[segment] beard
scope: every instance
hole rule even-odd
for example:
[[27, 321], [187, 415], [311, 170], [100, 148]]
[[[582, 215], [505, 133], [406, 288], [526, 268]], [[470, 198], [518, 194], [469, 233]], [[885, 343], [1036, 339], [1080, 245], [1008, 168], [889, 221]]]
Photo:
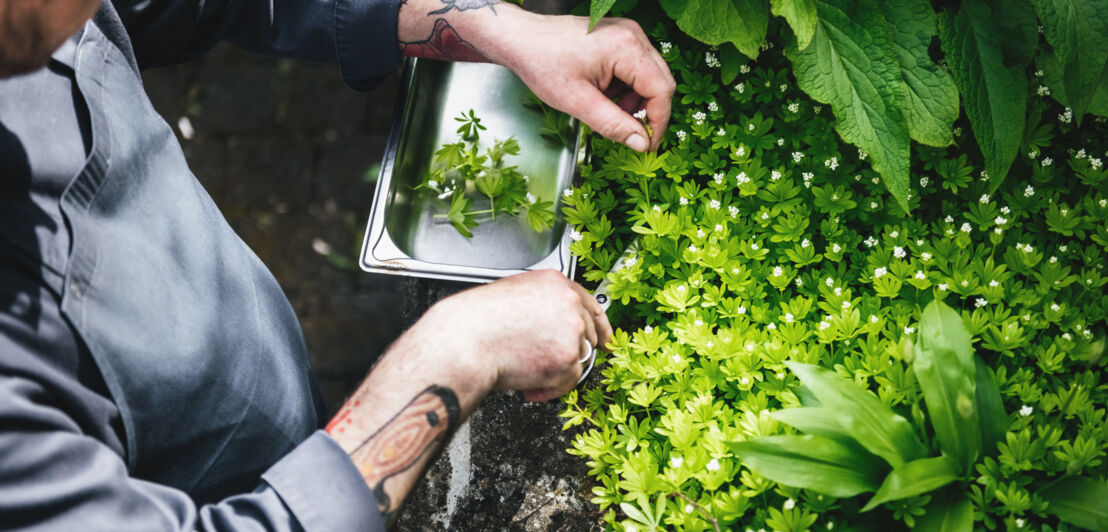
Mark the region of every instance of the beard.
[[0, 0], [0, 68], [0, 79], [35, 71], [45, 66], [56, 49], [88, 20], [99, 6], [100, 0]]

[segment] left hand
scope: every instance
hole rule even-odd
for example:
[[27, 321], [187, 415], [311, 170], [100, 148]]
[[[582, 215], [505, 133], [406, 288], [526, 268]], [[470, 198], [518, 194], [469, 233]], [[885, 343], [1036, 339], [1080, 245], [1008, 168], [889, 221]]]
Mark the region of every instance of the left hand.
[[[579, 119], [599, 134], [641, 152], [658, 149], [671, 114], [671, 99], [675, 89], [675, 82], [664, 60], [653, 47], [638, 24], [628, 19], [605, 18], [589, 33], [588, 19], [584, 17], [534, 15], [521, 10], [503, 14], [519, 16], [519, 23], [507, 24], [501, 38], [484, 54], [491, 59], [510, 68], [546, 103]], [[643, 108], [654, 135], [649, 136], [640, 121], [630, 115]]]

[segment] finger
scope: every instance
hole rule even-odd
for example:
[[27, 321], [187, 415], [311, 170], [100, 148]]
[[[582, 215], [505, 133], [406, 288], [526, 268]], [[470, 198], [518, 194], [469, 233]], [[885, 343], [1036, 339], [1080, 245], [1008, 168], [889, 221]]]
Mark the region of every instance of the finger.
[[634, 150], [644, 153], [650, 146], [650, 141], [642, 124], [629, 113], [610, 100], [594, 86], [582, 83], [573, 89], [580, 95], [575, 105], [566, 112], [576, 116], [594, 131], [611, 140], [622, 143]]
[[[581, 318], [585, 325], [584, 335], [583, 339], [588, 341], [588, 345], [595, 347], [598, 347], [597, 328], [594, 318], [589, 310], [583, 306], [579, 308]], [[579, 353], [578, 360], [589, 354], [587, 353], [583, 352]], [[582, 351], [588, 346], [582, 344]]]
[[670, 117], [672, 96], [675, 89], [675, 84], [667, 65], [655, 49], [651, 46], [640, 28], [636, 24], [634, 32], [638, 37], [636, 46], [624, 48], [624, 56], [615, 62], [613, 75], [627, 84], [646, 101], [646, 109], [653, 133], [651, 140], [651, 148], [656, 149], [660, 143]]
[[617, 96], [616, 102], [619, 107], [626, 112], [633, 115], [642, 108], [642, 97], [633, 91], [627, 91]]
[[582, 364], [574, 364], [570, 371], [565, 372], [559, 380], [551, 386], [524, 391], [524, 398], [529, 401], [534, 401], [538, 402], [547, 401], [560, 397], [574, 388], [580, 379], [583, 369]]
[[602, 348], [606, 349], [606, 345], [612, 333], [612, 328], [610, 322], [604, 309], [596, 299], [577, 283], [573, 283], [574, 288], [582, 299], [584, 306], [588, 311], [592, 318], [596, 333], [596, 342], [592, 344], [598, 348]]

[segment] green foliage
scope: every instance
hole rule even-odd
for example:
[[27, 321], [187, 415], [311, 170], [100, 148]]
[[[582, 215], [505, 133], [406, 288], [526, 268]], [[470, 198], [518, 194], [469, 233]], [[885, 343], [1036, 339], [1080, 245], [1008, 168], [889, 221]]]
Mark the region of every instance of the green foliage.
[[[496, 141], [482, 153], [480, 149], [480, 131], [486, 130], [472, 109], [455, 118], [460, 124], [457, 131], [461, 138], [458, 142], [444, 144], [435, 153], [432, 168], [415, 189], [449, 204], [447, 214], [436, 214], [434, 218], [445, 218], [461, 236], [468, 238], [473, 236], [472, 229], [478, 225], [478, 216], [487, 215], [492, 219], [499, 213], [513, 217], [524, 211], [529, 228], [540, 233], [553, 226], [555, 219], [552, 202], [538, 198], [528, 191], [528, 177], [520, 173], [516, 167], [506, 165], [506, 157], [520, 155], [520, 145], [513, 137]], [[488, 209], [473, 210], [473, 200], [467, 195], [473, 191], [479, 192], [488, 201]]]
[[746, 56], [756, 58], [766, 36], [768, 20], [768, 10], [765, 0], [659, 0], [662, 6], [668, 16], [676, 21], [679, 28], [691, 36], [707, 44], [717, 45], [729, 42]]
[[1043, 491], [1042, 496], [1049, 504], [1046, 511], [1057, 516], [1063, 521], [1086, 529], [1103, 531], [1108, 529], [1108, 500], [1108, 483], [1081, 477], [1072, 477], [1062, 480]]
[[1046, 40], [1051, 46], [1055, 60], [1060, 64], [1062, 71], [1062, 87], [1060, 91], [1079, 121], [1089, 107], [1101, 79], [1101, 74], [1108, 60], [1108, 39], [1104, 39], [1108, 31], [1108, 0], [1032, 0], [1039, 17]]
[[[758, 60], [742, 62], [730, 84], [710, 57], [723, 55], [663, 25], [648, 28], [678, 81], [673, 117], [658, 154], [644, 155], [595, 136], [589, 139], [592, 156], [579, 185], [563, 198], [565, 219], [581, 237], [571, 245], [586, 284], [608, 278], [615, 332], [592, 377], [566, 399], [565, 428], [574, 432], [570, 452], [584, 460], [594, 480], [592, 495], [610, 529], [660, 527], [677, 530], [826, 530], [858, 525], [939, 530], [1072, 529], [1051, 512], [1050, 486], [1060, 478], [1108, 478], [1108, 397], [1103, 354], [1108, 311], [1108, 174], [1103, 167], [1108, 135], [1104, 121], [1087, 120], [1079, 129], [1049, 95], [1027, 87], [1028, 116], [1036, 116], [1003, 187], [985, 175], [982, 155], [968, 143], [970, 131], [952, 131], [956, 143], [946, 147], [911, 146], [911, 218], [906, 218], [864, 156], [837, 137], [829, 107], [809, 99], [797, 86], [780, 45], [761, 50]], [[965, 421], [976, 415], [979, 437], [942, 432], [940, 416]], [[920, 370], [920, 357], [953, 361], [951, 372]], [[826, 472], [852, 469], [848, 484], [828, 486]], [[926, 309], [936, 300], [948, 306], [934, 326]], [[888, 500], [859, 512], [886, 483]], [[864, 485], [856, 495], [836, 498], [831, 491]], [[825, 376], [833, 382], [808, 386], [809, 375]], [[972, 413], [965, 417], [959, 397], [970, 398]], [[617, 271], [608, 272], [634, 241]], [[870, 479], [858, 463], [877, 471]]]

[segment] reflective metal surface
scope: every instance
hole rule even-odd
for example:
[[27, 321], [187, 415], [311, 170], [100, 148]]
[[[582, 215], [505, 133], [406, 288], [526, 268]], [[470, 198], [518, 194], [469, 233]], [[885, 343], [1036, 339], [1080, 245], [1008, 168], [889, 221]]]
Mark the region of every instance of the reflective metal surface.
[[[553, 268], [571, 276], [575, 265], [568, 251], [568, 230], [560, 216], [552, 229], [536, 234], [522, 217], [481, 217], [471, 239], [461, 236], [446, 219], [433, 216], [447, 213], [447, 202], [412, 190], [429, 170], [434, 152], [444, 143], [458, 141], [456, 116], [472, 108], [487, 128], [479, 133], [483, 150], [496, 140], [514, 136], [521, 146], [521, 155], [505, 159], [530, 178], [530, 191], [540, 199], [553, 201], [555, 213], [561, 213], [561, 191], [572, 183], [581, 140], [575, 135], [575, 146], [566, 147], [541, 137], [542, 113], [523, 106], [526, 88], [512, 72], [498, 65], [410, 60], [403, 73], [401, 92], [377, 186], [361, 259], [361, 265], [366, 271], [424, 277], [484, 282], [527, 270]], [[473, 209], [487, 209], [488, 201], [475, 192]]]

